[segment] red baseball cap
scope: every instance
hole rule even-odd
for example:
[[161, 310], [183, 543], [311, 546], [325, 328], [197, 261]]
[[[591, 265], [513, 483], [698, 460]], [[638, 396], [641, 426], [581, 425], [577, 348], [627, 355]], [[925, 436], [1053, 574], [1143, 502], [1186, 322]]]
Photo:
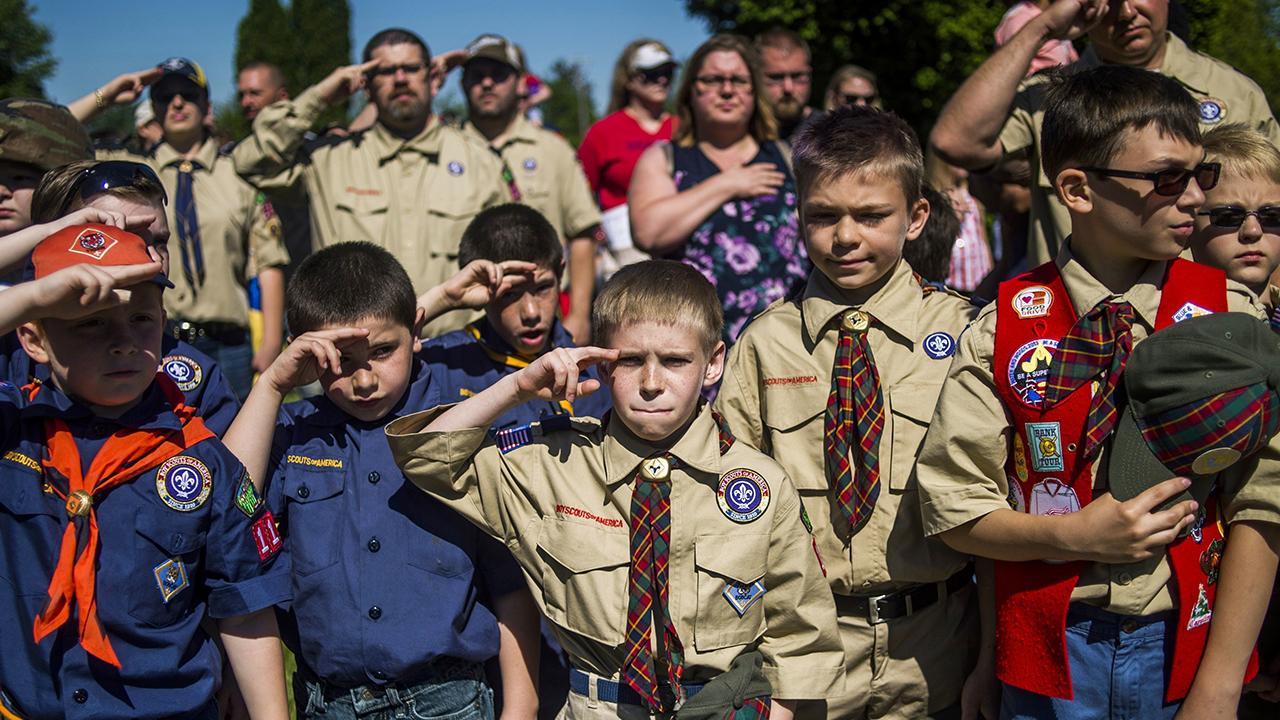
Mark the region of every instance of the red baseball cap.
[[[62, 269], [80, 264], [90, 264], [102, 267], [122, 266], [155, 262], [148, 252], [148, 244], [138, 235], [112, 226], [97, 224], [84, 224], [67, 227], [47, 237], [37, 245], [32, 254], [32, 263], [36, 280]], [[151, 281], [172, 289], [172, 284], [163, 273], [158, 273]]]

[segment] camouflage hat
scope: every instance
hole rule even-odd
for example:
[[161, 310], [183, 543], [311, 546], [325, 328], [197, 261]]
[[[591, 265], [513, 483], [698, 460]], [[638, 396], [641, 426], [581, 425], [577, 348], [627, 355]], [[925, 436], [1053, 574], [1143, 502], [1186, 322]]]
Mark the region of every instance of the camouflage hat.
[[90, 135], [66, 107], [43, 100], [28, 98], [9, 98], [0, 101], [0, 160], [25, 163], [46, 171], [77, 161], [93, 158]]

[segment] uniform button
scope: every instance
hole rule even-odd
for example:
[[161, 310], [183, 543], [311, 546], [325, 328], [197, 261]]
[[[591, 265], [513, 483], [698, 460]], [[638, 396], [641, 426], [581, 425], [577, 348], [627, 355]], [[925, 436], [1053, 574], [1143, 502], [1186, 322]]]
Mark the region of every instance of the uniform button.
[[1121, 622], [1121, 630], [1125, 633], [1133, 633], [1137, 629], [1138, 625], [1137, 621], [1130, 619], [1128, 619]]
[[372, 620], [377, 620], [382, 616], [382, 611], [380, 607], [374, 604], [368, 611], [368, 615]]
[[369, 540], [367, 546], [370, 552], [377, 553], [380, 549], [380, 541], [375, 537]]
[[310, 493], [308, 486], [302, 485], [298, 490], [298, 497], [305, 499], [309, 497]]
[[375, 484], [379, 482], [380, 478], [380, 475], [377, 471], [373, 471], [368, 474], [367, 480], [372, 484]]
[[1129, 585], [1132, 581], [1132, 576], [1128, 573], [1120, 573], [1117, 577], [1117, 581], [1119, 585], [1125, 586]]
[[87, 702], [88, 694], [86, 690], [82, 688], [74, 690], [73, 699], [77, 704], [83, 704]]

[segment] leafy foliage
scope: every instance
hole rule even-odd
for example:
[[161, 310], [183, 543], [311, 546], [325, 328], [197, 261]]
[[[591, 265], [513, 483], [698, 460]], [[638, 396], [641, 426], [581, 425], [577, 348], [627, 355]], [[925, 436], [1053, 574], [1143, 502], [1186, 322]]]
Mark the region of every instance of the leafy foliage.
[[43, 83], [55, 70], [57, 63], [48, 50], [53, 36], [49, 29], [32, 18], [32, 10], [25, 0], [0, 0], [0, 50], [0, 98], [15, 97], [45, 97]]
[[1280, 106], [1280, 37], [1280, 0], [1234, 0], [1225, 3], [1218, 0], [1180, 0], [1188, 28], [1188, 43], [1196, 49], [1231, 64], [1259, 84], [1266, 93], [1274, 114]]
[[552, 93], [551, 97], [542, 104], [546, 126], [561, 133], [575, 148], [579, 145], [587, 130], [598, 118], [591, 99], [592, 87], [580, 63], [559, 59], [552, 64], [550, 78], [544, 78]]

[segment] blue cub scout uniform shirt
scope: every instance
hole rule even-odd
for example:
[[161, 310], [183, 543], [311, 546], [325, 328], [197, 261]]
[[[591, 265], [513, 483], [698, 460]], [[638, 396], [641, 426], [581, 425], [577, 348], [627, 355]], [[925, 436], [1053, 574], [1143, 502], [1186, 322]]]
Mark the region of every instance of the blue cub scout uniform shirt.
[[[162, 338], [160, 369], [166, 372], [184, 394], [187, 404], [196, 409], [208, 428], [220, 437], [226, 434], [240, 407], [239, 401], [213, 359], [190, 345], [165, 333]], [[0, 381], [6, 381], [19, 386], [26, 385], [33, 377], [43, 382], [49, 379], [48, 367], [34, 363], [22, 348], [15, 333], [9, 333], [0, 338]]]
[[[440, 404], [459, 402], [488, 388], [507, 375], [527, 366], [527, 361], [519, 357], [493, 330], [486, 319], [481, 319], [468, 328], [443, 335], [425, 343], [420, 355], [430, 367], [433, 377], [439, 386]], [[610, 393], [603, 383], [600, 389], [588, 396], [575, 401], [572, 405], [536, 400], [522, 404], [500, 416], [491, 426], [495, 431], [540, 420], [557, 415], [601, 418], [612, 406]], [[548, 350], [559, 347], [572, 348], [576, 346], [558, 321], [553, 324]], [[593, 366], [582, 373], [579, 380], [590, 378], [600, 380], [597, 368]]]
[[431, 374], [416, 358], [411, 382], [399, 404], [382, 420], [366, 423], [353, 419], [322, 395], [283, 406], [275, 434], [267, 501], [276, 513], [293, 567], [293, 627], [285, 630], [309, 670], [325, 682], [341, 687], [419, 682], [427, 664], [444, 656], [479, 662], [498, 654], [499, 638], [495, 614], [485, 603], [525, 586], [522, 575], [506, 548], [406, 481], [394, 461], [383, 428], [395, 417], [437, 405]]
[[[154, 383], [138, 405], [116, 420], [100, 418], [47, 384], [29, 403], [10, 383], [0, 383], [0, 586], [0, 683], [26, 718], [187, 718], [208, 705], [221, 678], [222, 656], [202, 627], [203, 617], [224, 618], [247, 614], [288, 600], [288, 564], [280, 561], [279, 541], [261, 553], [255, 532], [268, 518], [264, 503], [237, 505], [237, 495], [247, 472], [216, 438], [200, 442], [170, 460], [171, 481], [162, 464], [94, 499], [99, 538], [96, 602], [98, 618], [122, 666], [119, 670], [90, 656], [78, 645], [77, 606], [68, 622], [35, 645], [32, 623], [48, 602], [47, 592], [68, 518], [63, 500], [45, 485], [50, 482], [66, 492], [66, 479], [43, 473], [40, 462], [45, 453], [43, 420], [54, 416], [66, 421], [74, 437], [85, 471], [110, 434], [122, 428], [179, 429], [181, 424]], [[206, 470], [212, 482], [207, 494], [177, 478], [196, 478]], [[161, 486], [191, 493], [185, 497], [162, 496]]]

